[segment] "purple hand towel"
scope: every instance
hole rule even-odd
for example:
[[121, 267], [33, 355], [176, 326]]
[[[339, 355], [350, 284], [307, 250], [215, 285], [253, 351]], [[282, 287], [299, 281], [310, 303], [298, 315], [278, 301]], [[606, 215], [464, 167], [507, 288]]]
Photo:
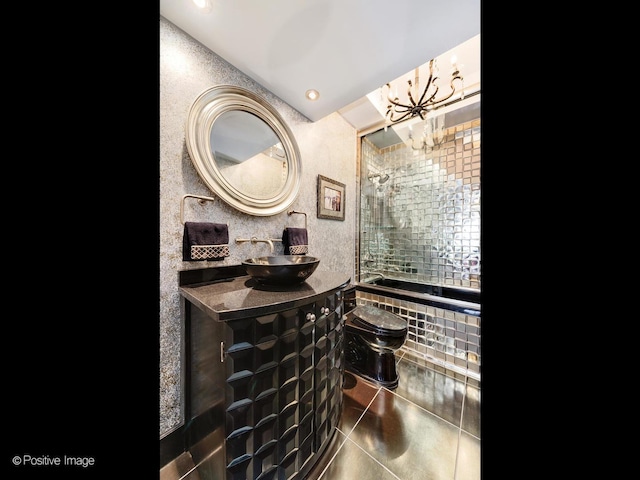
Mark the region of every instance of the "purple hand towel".
[[296, 228], [288, 227], [284, 229], [283, 236], [283, 245], [285, 254], [296, 255], [306, 255], [308, 252], [308, 234], [306, 228]]
[[229, 256], [229, 249], [228, 245], [229, 241], [228, 226], [223, 224], [204, 222], [185, 222], [183, 238], [183, 261], [219, 260]]

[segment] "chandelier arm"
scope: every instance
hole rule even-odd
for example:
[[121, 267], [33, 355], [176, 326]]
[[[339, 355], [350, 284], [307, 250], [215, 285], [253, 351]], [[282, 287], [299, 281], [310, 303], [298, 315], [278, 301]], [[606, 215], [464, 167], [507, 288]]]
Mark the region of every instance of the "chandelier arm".
[[410, 116], [413, 116], [412, 111], [408, 109], [402, 116], [398, 118], [394, 118], [394, 113], [401, 113], [403, 112], [392, 111], [389, 116], [389, 119], [393, 122], [399, 122]]
[[[440, 102], [438, 99], [438, 101], [434, 100], [440, 88], [436, 85], [434, 85], [435, 90], [434, 91], [432, 95], [425, 101], [421, 98], [421, 102], [420, 103], [425, 105], [429, 104], [433, 104], [434, 105]], [[426, 90], [425, 93], [426, 95]]]
[[389, 105], [387, 110], [386, 115], [392, 121], [396, 121], [393, 117], [394, 112], [395, 113], [399, 114], [403, 114], [402, 115], [401, 119], [405, 118], [407, 115], [412, 113], [412, 109], [406, 106], [397, 104], [396, 105], [401, 107], [403, 109], [394, 109], [393, 110], [392, 105]]
[[455, 89], [452, 84], [453, 80], [452, 81], [450, 85], [452, 89], [450, 93], [446, 96], [434, 101], [434, 104], [438, 104], [443, 102], [447, 100], [452, 97], [455, 93], [456, 90]]
[[387, 100], [391, 103], [396, 106], [401, 107], [408, 109], [411, 109], [411, 106], [400, 103], [398, 98], [396, 97], [395, 99], [391, 97], [391, 87], [389, 83], [385, 85], [389, 88], [389, 92], [387, 96]]
[[386, 83], [386, 87], [388, 88], [387, 98], [389, 102], [394, 102], [394, 100], [391, 96], [391, 88], [390, 83]]
[[396, 99], [388, 98], [388, 101], [394, 105], [398, 107], [401, 107], [409, 110], [413, 109], [411, 105], [406, 105], [401, 103]]
[[408, 83], [407, 94], [410, 101], [413, 107], [414, 107], [417, 105], [413, 98], [411, 90], [412, 86], [412, 83], [410, 79], [409, 79], [407, 83]]
[[[434, 77], [432, 73], [432, 64], [433, 60], [431, 60], [429, 66], [429, 78], [428, 78], [426, 86], [421, 97], [420, 96], [419, 104], [423, 104], [424, 102], [424, 98], [432, 84], [436, 89], [436, 94], [439, 86], [435, 85], [435, 81], [439, 79], [440, 78], [436, 76]], [[427, 102], [434, 98], [435, 94], [435, 92], [431, 97]]]
[[[435, 81], [440, 77], [433, 75], [433, 65], [436, 59], [431, 59], [429, 62], [429, 76], [425, 88], [421, 97], [420, 96], [419, 104], [424, 104], [424, 97], [426, 96], [427, 92], [432, 84], [436, 87], [436, 93], [439, 88], [435, 85]], [[432, 95], [430, 101], [436, 95]]]
[[456, 90], [455, 86], [452, 84], [457, 80], [463, 81], [462, 77], [460, 75], [456, 75], [456, 76], [452, 78], [449, 85], [450, 85], [451, 91], [446, 97], [441, 98], [434, 102], [435, 103], [441, 103], [447, 100], [453, 96], [455, 94]]
[[463, 78], [458, 74], [453, 77], [450, 82], [450, 86], [453, 92], [455, 92], [455, 88], [453, 84], [455, 82], [453, 81], [459, 80], [462, 82], [463, 82]]
[[[404, 105], [396, 102], [392, 102], [392, 105], [388, 105], [387, 110], [387, 114], [393, 110], [397, 111], [397, 113], [403, 113], [408, 111], [412, 111], [414, 109], [410, 106]], [[392, 108], [394, 104], [398, 108]]]
[[396, 106], [401, 107], [408, 109], [411, 109], [412, 107], [411, 105], [407, 105], [403, 104], [398, 101], [393, 99], [389, 99], [389, 102]]

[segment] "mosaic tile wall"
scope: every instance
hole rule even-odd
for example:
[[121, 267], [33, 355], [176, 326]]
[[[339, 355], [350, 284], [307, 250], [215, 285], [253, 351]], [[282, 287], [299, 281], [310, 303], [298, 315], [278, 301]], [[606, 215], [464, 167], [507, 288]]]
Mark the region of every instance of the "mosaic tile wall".
[[417, 354], [435, 364], [444, 367], [447, 371], [451, 371], [453, 375], [458, 374], [480, 381], [481, 351], [480, 347], [481, 329], [480, 317], [473, 315], [434, 307], [418, 303], [366, 292], [356, 291], [356, 305], [372, 305], [394, 313], [407, 321], [408, 327], [407, 338], [402, 348]]
[[[424, 284], [481, 289], [480, 204], [480, 122], [479, 117], [447, 128], [442, 146], [434, 150], [414, 150], [402, 143], [380, 149], [363, 136], [360, 154], [360, 236], [358, 250], [358, 280], [383, 277]], [[408, 322], [408, 336], [403, 348], [416, 354], [454, 374], [480, 379], [480, 312], [476, 316], [375, 294], [358, 291], [357, 304], [373, 304], [398, 315]], [[368, 179], [370, 172], [380, 173], [380, 178]], [[388, 174], [388, 181], [381, 181]]]
[[[445, 139], [440, 148], [432, 151], [414, 150], [402, 143], [379, 149], [365, 137], [362, 141], [360, 166], [360, 279], [370, 274], [381, 274], [387, 277], [420, 283], [480, 289], [480, 118], [447, 128]], [[386, 182], [367, 179], [371, 171], [390, 176]]]

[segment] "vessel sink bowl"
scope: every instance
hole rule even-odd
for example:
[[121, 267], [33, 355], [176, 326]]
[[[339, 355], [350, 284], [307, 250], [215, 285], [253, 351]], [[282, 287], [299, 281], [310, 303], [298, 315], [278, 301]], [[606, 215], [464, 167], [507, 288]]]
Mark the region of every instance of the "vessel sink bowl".
[[320, 260], [316, 257], [300, 255], [278, 255], [274, 256], [269, 256], [250, 258], [242, 261], [242, 265], [246, 268], [247, 274], [251, 276], [257, 283], [268, 285], [290, 285], [304, 282], [317, 268]]

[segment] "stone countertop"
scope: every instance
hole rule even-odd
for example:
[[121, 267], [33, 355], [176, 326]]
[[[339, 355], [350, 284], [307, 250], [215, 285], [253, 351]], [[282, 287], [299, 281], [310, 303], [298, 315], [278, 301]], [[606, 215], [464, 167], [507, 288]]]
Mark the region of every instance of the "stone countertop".
[[249, 276], [241, 276], [233, 278], [215, 281], [210, 283], [179, 287], [180, 294], [189, 301], [202, 310], [211, 318], [218, 321], [224, 321], [269, 314], [307, 304], [331, 292], [347, 286], [350, 281], [350, 277], [342, 273], [315, 271], [306, 281], [296, 285], [288, 286], [268, 286], [259, 284]]

